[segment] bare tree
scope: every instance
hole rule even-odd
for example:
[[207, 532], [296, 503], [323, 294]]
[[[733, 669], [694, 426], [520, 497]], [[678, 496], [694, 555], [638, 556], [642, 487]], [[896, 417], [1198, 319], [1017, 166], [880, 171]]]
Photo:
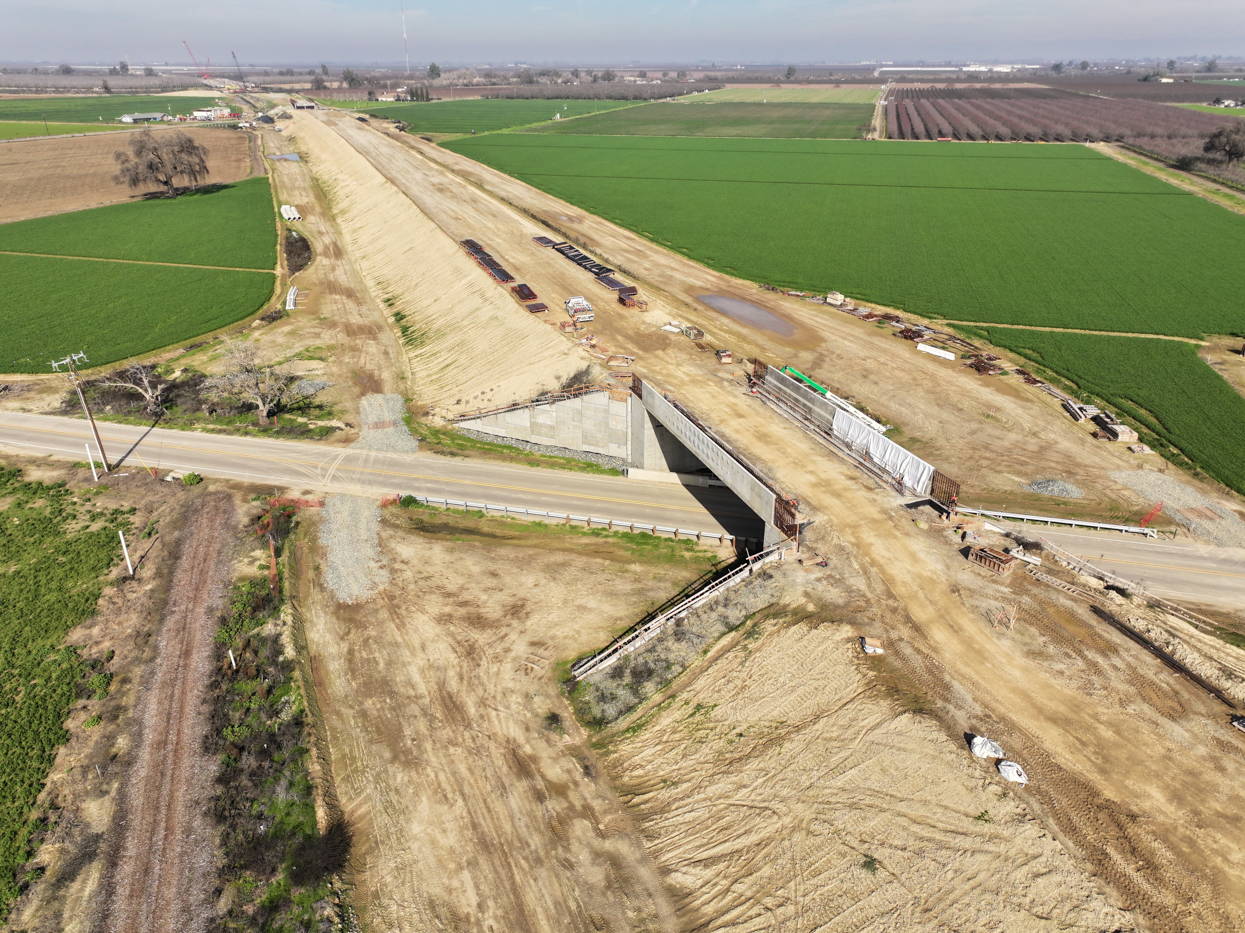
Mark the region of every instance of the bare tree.
[[169, 197], [177, 197], [176, 180], [181, 177], [194, 186], [206, 179], [209, 174], [207, 163], [208, 150], [181, 131], [163, 132], [158, 136], [149, 129], [133, 135], [130, 140], [130, 153], [119, 150], [113, 154], [120, 168], [113, 180], [118, 184], [127, 184], [131, 189], [157, 184], [167, 189]]
[[264, 359], [256, 345], [242, 340], [227, 340], [222, 347], [226, 368], [222, 373], [209, 377], [205, 383], [205, 388], [213, 397], [245, 401], [255, 405], [257, 418], [260, 424], [267, 424], [269, 415], [299, 397], [294, 388], [299, 377], [279, 370], [276, 365]]
[[1231, 125], [1225, 125], [1215, 130], [1204, 142], [1203, 151], [1208, 154], [1214, 153], [1223, 155], [1229, 168], [1233, 161], [1239, 160], [1245, 157], [1245, 121], [1236, 121]]
[[161, 400], [162, 394], [165, 388], [154, 368], [131, 360], [125, 369], [115, 371], [96, 384], [100, 386], [118, 388], [135, 392], [142, 396], [145, 404], [144, 411], [153, 417], [162, 414], [165, 410]]

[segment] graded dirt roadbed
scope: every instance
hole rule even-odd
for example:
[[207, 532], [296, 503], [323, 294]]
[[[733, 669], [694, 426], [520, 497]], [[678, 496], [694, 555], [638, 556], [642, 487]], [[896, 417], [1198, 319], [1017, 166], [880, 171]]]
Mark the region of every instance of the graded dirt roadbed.
[[215, 762], [202, 751], [207, 725], [205, 698], [211, 671], [216, 618], [228, 580], [228, 546], [234, 530], [234, 505], [228, 493], [218, 492], [204, 497], [193, 507], [182, 535], [181, 548], [160, 633], [158, 656], [135, 715], [137, 738], [114, 816], [108, 862], [93, 929], [102, 933], [186, 933], [207, 929], [212, 915], [211, 898], [216, 849], [215, 830], [210, 813]]
[[520, 528], [526, 542], [499, 544], [514, 528], [454, 528], [454, 516], [445, 516], [436, 535], [404, 529], [404, 516], [381, 525], [380, 545], [389, 562], [390, 582], [370, 601], [351, 606], [338, 604], [321, 580], [322, 547], [310, 541], [298, 555], [312, 677], [326, 719], [337, 796], [355, 834], [352, 901], [368, 931], [492, 930], [496, 933], [580, 933], [593, 930], [677, 930], [660, 878], [558, 692], [551, 671], [558, 658], [591, 650], [633, 615], [669, 597], [684, 581], [678, 565], [629, 561], [627, 549], [612, 541], [547, 541]]

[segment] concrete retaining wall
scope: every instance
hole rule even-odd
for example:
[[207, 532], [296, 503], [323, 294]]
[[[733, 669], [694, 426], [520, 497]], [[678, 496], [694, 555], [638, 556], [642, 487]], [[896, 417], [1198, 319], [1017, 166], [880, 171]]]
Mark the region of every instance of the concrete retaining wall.
[[629, 460], [629, 412], [633, 398], [613, 399], [605, 390], [566, 400], [530, 406], [459, 422], [457, 426], [493, 436], [523, 440], [558, 447], [604, 454]]

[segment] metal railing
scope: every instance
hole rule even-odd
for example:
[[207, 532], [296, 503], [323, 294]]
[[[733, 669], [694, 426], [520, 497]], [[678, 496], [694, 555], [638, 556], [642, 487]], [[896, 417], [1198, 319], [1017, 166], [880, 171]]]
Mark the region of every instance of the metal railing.
[[1063, 525], [1138, 534], [1152, 538], [1158, 537], [1158, 532], [1154, 529], [1138, 526], [1121, 525], [1087, 520], [1080, 520], [982, 509], [978, 509], [957, 505], [957, 512], [1024, 522], [1038, 522], [1050, 525]]
[[564, 401], [598, 392], [617, 392], [619, 387], [602, 384], [590, 384], [575, 387], [535, 398], [486, 409], [480, 409], [451, 416], [448, 421], [455, 424], [465, 421]]
[[734, 546], [737, 542], [736, 536], [725, 532], [680, 529], [676, 526], [666, 526], [598, 517], [580, 515], [462, 500], [415, 495], [396, 497], [397, 501], [409, 498], [428, 506], [439, 506], [446, 509], [461, 509], [465, 512], [474, 510], [489, 514], [499, 514], [504, 517], [533, 518], [559, 521], [568, 525], [581, 524], [589, 528], [602, 528], [607, 530], [672, 536], [675, 540], [692, 539], [698, 541], [711, 540], [727, 546]]
[[572, 665], [571, 674], [577, 680], [610, 666], [649, 642], [667, 627], [693, 610], [726, 590], [752, 576], [759, 567], [774, 560], [780, 559], [786, 549], [793, 546], [788, 542], [781, 542], [749, 557], [738, 567], [659, 615], [633, 628], [601, 651]]

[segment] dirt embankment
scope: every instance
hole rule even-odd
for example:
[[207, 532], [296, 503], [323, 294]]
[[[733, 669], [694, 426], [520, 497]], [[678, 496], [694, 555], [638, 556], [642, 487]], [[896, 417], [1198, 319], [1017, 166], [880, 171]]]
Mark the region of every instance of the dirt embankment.
[[[555, 931], [676, 929], [663, 884], [607, 781], [599, 776], [591, 749], [557, 691], [552, 670], [557, 660], [586, 652], [672, 593], [706, 566], [657, 561], [610, 541], [510, 522], [417, 512], [386, 513], [379, 542], [390, 563], [390, 580], [371, 600], [354, 605], [339, 604], [322, 580], [325, 558], [314, 538], [298, 559], [309, 591], [302, 598], [314, 685], [326, 721], [336, 792], [356, 836], [351, 869], [354, 904], [371, 930], [465, 930], [549, 933]], [[418, 531], [406, 526], [422, 517]]]
[[216, 845], [210, 806], [214, 762], [202, 752], [207, 727], [205, 697], [213, 661], [212, 648], [216, 619], [228, 580], [228, 550], [235, 528], [235, 508], [229, 494], [222, 492], [202, 497], [189, 515], [160, 633], [157, 658], [138, 703], [135, 717], [137, 736], [129, 762], [129, 771], [114, 813], [109, 859], [92, 929], [101, 933], [179, 933], [206, 930], [212, 916], [211, 899]]
[[[77, 210], [130, 200], [136, 196], [129, 188], [112, 181], [117, 169], [114, 152], [128, 149], [130, 133], [97, 134], [71, 138], [19, 140], [0, 144], [0, 223]], [[250, 154], [251, 136], [245, 132], [216, 128], [180, 126], [175, 127], [208, 148], [209, 183], [227, 183], [241, 180], [257, 172]], [[158, 133], [171, 131], [163, 127], [152, 131]]]
[[[349, 250], [375, 300], [385, 306], [409, 360], [413, 380], [402, 388], [405, 395], [439, 407], [453, 406], [472, 396], [500, 404], [556, 388], [587, 363], [563, 338], [522, 309], [502, 286], [496, 283], [381, 173], [339, 135], [361, 125], [345, 116], [298, 113], [294, 125], [295, 141], [325, 189]], [[321, 120], [341, 124], [336, 132]]]

